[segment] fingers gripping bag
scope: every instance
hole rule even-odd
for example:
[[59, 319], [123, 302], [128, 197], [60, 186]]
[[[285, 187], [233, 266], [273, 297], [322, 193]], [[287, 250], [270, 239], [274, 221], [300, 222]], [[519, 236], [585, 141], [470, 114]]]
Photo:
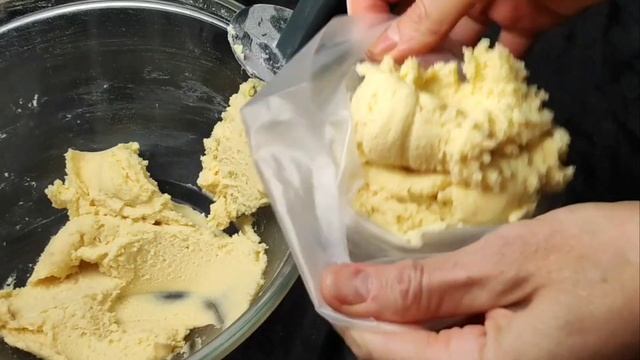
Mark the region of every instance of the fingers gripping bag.
[[[317, 311], [334, 325], [375, 329], [395, 329], [394, 325], [369, 319], [354, 319], [335, 312], [323, 301], [320, 291], [323, 270], [333, 264], [355, 262], [386, 262], [452, 251], [483, 237], [493, 226], [470, 226], [469, 223], [486, 224], [486, 215], [511, 211], [502, 217], [505, 223], [530, 212], [537, 202], [529, 200], [514, 208], [508, 187], [499, 191], [471, 190], [470, 184], [497, 181], [499, 171], [520, 166], [537, 173], [510, 181], [536, 195], [542, 184], [560, 184], [570, 179], [572, 168], [563, 168], [559, 165], [569, 138], [562, 130], [552, 128], [550, 111], [540, 107], [547, 93], [526, 86], [524, 66], [502, 49], [491, 50], [486, 42], [465, 51], [464, 75], [457, 61], [439, 62], [427, 70], [414, 59], [400, 66], [387, 59], [380, 64], [364, 63], [366, 50], [389, 24], [390, 18], [336, 17], [310, 41], [241, 111], [255, 163], [303, 280]], [[484, 123], [499, 127], [499, 120], [486, 121], [489, 112], [477, 104], [481, 100], [494, 107], [516, 107], [503, 99], [526, 101], [528, 113], [509, 112], [513, 124], [499, 128], [484, 129]], [[435, 124], [420, 133], [420, 127], [439, 122], [439, 127], [454, 126], [448, 139]], [[483, 70], [502, 61], [507, 64], [493, 74]], [[459, 120], [466, 104], [476, 112], [463, 115], [476, 120]], [[474, 95], [486, 82], [490, 82], [479, 101]], [[518, 125], [535, 134], [528, 137], [514, 130]], [[462, 110], [444, 106], [442, 100], [460, 104]], [[498, 93], [495, 105], [489, 97], [504, 88], [508, 95]], [[443, 53], [434, 60], [456, 59]], [[425, 120], [419, 121], [420, 111], [425, 112]], [[413, 91], [421, 86], [426, 90], [421, 93]], [[461, 150], [467, 151], [464, 156], [455, 157]], [[434, 144], [443, 145], [441, 150], [434, 150]], [[483, 56], [487, 57], [486, 64], [479, 63]], [[443, 221], [451, 218], [464, 221]]]

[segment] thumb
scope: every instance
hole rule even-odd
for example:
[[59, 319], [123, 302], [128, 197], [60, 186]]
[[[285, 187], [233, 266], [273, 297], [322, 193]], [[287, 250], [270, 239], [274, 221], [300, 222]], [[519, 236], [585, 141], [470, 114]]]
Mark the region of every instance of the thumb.
[[510, 239], [498, 234], [486, 238], [455, 252], [422, 260], [412, 260], [391, 264], [380, 265], [359, 263], [339, 265], [330, 268], [323, 274], [322, 293], [325, 300], [332, 308], [349, 316], [364, 318], [371, 317], [380, 320], [403, 323], [414, 323], [444, 317], [455, 317], [479, 314], [496, 307], [508, 306], [527, 299], [535, 290], [534, 285], [527, 273], [527, 266], [518, 266], [518, 250], [505, 248], [518, 246], [520, 239]]
[[396, 61], [401, 61], [410, 56], [426, 53], [436, 48], [440, 44], [455, 25], [473, 6], [476, 1], [470, 0], [416, 0], [398, 19], [394, 21], [386, 32], [382, 34], [369, 50], [369, 57], [375, 60], [381, 60], [386, 54], [390, 54]]

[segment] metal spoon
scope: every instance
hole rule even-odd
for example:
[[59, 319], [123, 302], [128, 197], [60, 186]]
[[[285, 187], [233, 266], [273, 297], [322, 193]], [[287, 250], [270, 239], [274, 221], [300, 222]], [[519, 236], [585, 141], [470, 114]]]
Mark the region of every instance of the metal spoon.
[[159, 301], [167, 303], [183, 301], [190, 298], [197, 300], [197, 302], [213, 315], [214, 319], [214, 325], [219, 328], [224, 328], [225, 324], [225, 321], [219, 308], [215, 301], [210, 297], [199, 294], [181, 291], [166, 291], [160, 292], [151, 293], [151, 295]]
[[260, 4], [243, 8], [231, 20], [228, 32], [228, 40], [238, 61], [250, 76], [257, 77], [265, 81], [270, 80], [282, 67], [289, 60], [336, 14], [340, 11], [341, 0], [300, 0], [294, 11], [279, 6]]

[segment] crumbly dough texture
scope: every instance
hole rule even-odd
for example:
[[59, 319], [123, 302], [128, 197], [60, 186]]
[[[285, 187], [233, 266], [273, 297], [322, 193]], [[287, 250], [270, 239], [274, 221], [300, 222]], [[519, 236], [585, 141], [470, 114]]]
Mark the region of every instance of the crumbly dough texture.
[[399, 235], [412, 245], [417, 245], [417, 234], [425, 230], [468, 225], [491, 225], [520, 219], [534, 210], [541, 193], [561, 190], [572, 179], [574, 168], [562, 165], [571, 139], [565, 129], [553, 125], [553, 113], [543, 106], [548, 97], [547, 92], [526, 83], [527, 72], [523, 63], [515, 58], [500, 44], [490, 49], [488, 40], [483, 40], [474, 48], [465, 48], [461, 74], [458, 63], [438, 63], [424, 70], [415, 58], [409, 58], [400, 67], [387, 57], [381, 64], [362, 63], [356, 69], [364, 79], [352, 98], [351, 110], [358, 152], [365, 168], [365, 182], [353, 200], [354, 208], [381, 226]]
[[229, 226], [233, 220], [242, 216], [252, 214], [259, 208], [268, 204], [268, 199], [262, 183], [252, 160], [249, 144], [242, 121], [240, 110], [264, 85], [260, 80], [251, 79], [240, 86], [239, 92], [230, 98], [229, 106], [222, 115], [222, 119], [216, 124], [210, 137], [204, 140], [205, 154], [201, 159], [203, 168], [197, 180], [198, 185], [216, 200], [211, 206], [209, 220], [214, 227], [221, 230]]
[[246, 219], [237, 220], [238, 233], [230, 237], [209, 225], [203, 215], [183, 205], [175, 204], [168, 195], [162, 194], [146, 170], [147, 163], [138, 156], [139, 146], [135, 143], [118, 145], [105, 151], [91, 153], [69, 150], [66, 155], [67, 176], [64, 182], [57, 180], [45, 191], [56, 208], [68, 209], [69, 221], [51, 240], [41, 256], [26, 286], [15, 290], [0, 291], [0, 334], [7, 343], [46, 359], [56, 360], [117, 359], [164, 359], [182, 348], [185, 337], [191, 329], [208, 325], [224, 327], [230, 324], [244, 312], [263, 283], [263, 274], [267, 261], [264, 247]]

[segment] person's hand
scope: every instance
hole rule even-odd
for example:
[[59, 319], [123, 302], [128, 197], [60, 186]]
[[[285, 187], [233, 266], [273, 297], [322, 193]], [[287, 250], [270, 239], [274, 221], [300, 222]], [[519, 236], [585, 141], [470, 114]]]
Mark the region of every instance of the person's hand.
[[[473, 244], [454, 252], [419, 261], [407, 261], [386, 265], [347, 264], [333, 267], [325, 273], [322, 289], [323, 297], [332, 308], [352, 317], [377, 319], [406, 325], [401, 332], [379, 333], [344, 328], [341, 333], [359, 358], [386, 359], [625, 359], [637, 358], [640, 344], [640, 271], [639, 267], [640, 221], [640, 202], [625, 202], [610, 204], [582, 204], [559, 209], [536, 218], [504, 226]], [[484, 314], [480, 325], [469, 325], [433, 332], [417, 325], [433, 319]]]
[[485, 32], [488, 25], [492, 22], [497, 24], [502, 29], [498, 40], [517, 56], [522, 56], [538, 33], [555, 25], [600, 0], [444, 0], [348, 0], [349, 15], [386, 14], [391, 13], [391, 7], [395, 5], [407, 9], [374, 44], [369, 51], [369, 56], [375, 60], [380, 60], [387, 53], [399, 61], [413, 55], [420, 55], [436, 49], [448, 37], [459, 45], [474, 45]]

